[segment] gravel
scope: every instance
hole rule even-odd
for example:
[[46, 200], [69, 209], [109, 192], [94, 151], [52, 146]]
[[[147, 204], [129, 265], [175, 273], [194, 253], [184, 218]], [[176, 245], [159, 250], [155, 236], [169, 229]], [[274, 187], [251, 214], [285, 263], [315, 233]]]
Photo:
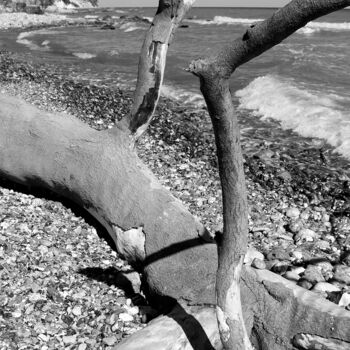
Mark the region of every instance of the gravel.
[[[121, 272], [129, 276], [135, 273], [117, 257], [104, 240], [98, 237], [97, 226], [72, 206], [49, 194], [32, 196], [4, 181], [0, 190], [0, 306], [0, 346], [46, 346], [50, 349], [64, 348], [81, 349], [107, 349], [132, 332], [142, 327], [141, 319], [145, 320], [140, 309], [148, 307], [138, 290], [126, 293], [119, 286]], [[350, 201], [349, 162], [318, 140], [302, 138], [291, 132], [282, 130], [277, 122], [260, 120], [238, 110], [242, 131], [242, 138], [249, 203], [249, 244], [263, 254], [251, 255], [256, 268], [268, 268], [309, 289], [313, 288], [326, 298], [347, 308], [350, 290], [348, 281], [350, 264]], [[207, 110], [195, 110], [176, 102], [162, 99], [158, 108], [153, 123], [138, 145], [138, 154], [157, 176], [161, 182], [213, 231], [221, 230], [221, 192], [217, 169], [214, 139]], [[131, 92], [64, 79], [53, 71], [21, 61], [9, 53], [0, 52], [0, 92], [19, 96], [44, 110], [68, 113], [81, 119], [99, 131], [112, 126], [128, 112], [131, 104]], [[325, 286], [317, 283], [331, 283], [338, 291], [324, 292]]]

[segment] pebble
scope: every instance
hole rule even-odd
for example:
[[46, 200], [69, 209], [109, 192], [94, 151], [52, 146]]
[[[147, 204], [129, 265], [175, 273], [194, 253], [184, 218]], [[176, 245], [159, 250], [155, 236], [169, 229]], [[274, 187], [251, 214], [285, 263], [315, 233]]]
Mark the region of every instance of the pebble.
[[119, 320], [120, 320], [124, 322], [132, 322], [134, 320], [133, 316], [132, 316], [127, 313], [123, 313], [119, 314]]
[[108, 337], [103, 339], [103, 343], [104, 343], [109, 346], [111, 346], [115, 344], [118, 340], [115, 336], [110, 336], [112, 337]]
[[258, 258], [255, 258], [252, 263], [251, 266], [257, 269], [266, 269], [266, 263], [262, 260]]
[[317, 282], [312, 289], [313, 291], [320, 292], [339, 292], [340, 290], [340, 288], [330, 283], [324, 282]]
[[284, 249], [278, 248], [274, 248], [267, 254], [266, 259], [269, 261], [274, 260], [278, 260], [282, 261], [291, 259], [290, 258], [290, 256]]
[[73, 336], [63, 336], [62, 339], [63, 343], [66, 344], [75, 344], [76, 342], [76, 335], [71, 335]]
[[338, 305], [342, 307], [348, 308], [350, 305], [350, 293], [344, 293], [341, 298]]
[[304, 222], [301, 220], [295, 220], [297, 221], [292, 221], [288, 226], [289, 231], [296, 234], [297, 233], [302, 229], [303, 229], [304, 225]]
[[299, 273], [298, 275], [295, 271], [288, 271], [282, 276], [285, 278], [291, 281], [295, 281], [295, 282], [299, 281], [301, 277], [300, 277]]
[[280, 261], [273, 265], [272, 269], [271, 267], [271, 271], [272, 271], [279, 274], [284, 274], [288, 269], [290, 265], [291, 264], [287, 261]]
[[301, 275], [305, 270], [305, 268], [301, 266], [292, 266], [290, 270], [295, 273], [299, 275]]
[[257, 251], [254, 247], [250, 246], [248, 249], [244, 259], [244, 264], [248, 265], [249, 266], [252, 264], [253, 260], [257, 258], [257, 259], [264, 260], [264, 256], [261, 252]]
[[312, 288], [313, 286], [314, 285], [310, 282], [302, 278], [297, 282], [297, 285], [308, 290]]
[[302, 276], [303, 278], [313, 284], [313, 285], [319, 282], [324, 282], [325, 280], [319, 268], [313, 265], [308, 265]]
[[87, 349], [87, 345], [88, 344], [83, 343], [79, 344], [79, 345], [77, 350], [86, 350]]
[[302, 229], [295, 235], [294, 239], [297, 245], [305, 242], [313, 242], [317, 236], [316, 232], [310, 229]]
[[80, 316], [82, 313], [82, 308], [79, 306], [75, 306], [72, 310], [72, 314], [76, 316]]
[[334, 268], [334, 280], [345, 284], [350, 285], [350, 267], [343, 265], [336, 265]]
[[322, 251], [327, 251], [331, 249], [330, 242], [325, 240], [321, 240], [316, 242], [315, 247], [316, 248], [320, 249]]
[[299, 209], [295, 208], [288, 208], [286, 212], [286, 216], [292, 219], [296, 219], [300, 216], [300, 212]]

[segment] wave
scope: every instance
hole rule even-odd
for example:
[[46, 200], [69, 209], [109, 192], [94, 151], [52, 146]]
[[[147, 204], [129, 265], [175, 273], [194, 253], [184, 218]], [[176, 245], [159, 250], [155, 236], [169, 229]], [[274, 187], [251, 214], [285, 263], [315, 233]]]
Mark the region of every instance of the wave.
[[143, 30], [146, 28], [144, 27], [138, 26], [133, 22], [127, 22], [120, 26], [120, 29], [124, 31], [125, 32], [129, 32], [137, 30]]
[[91, 59], [97, 56], [96, 54], [86, 53], [80, 52], [76, 52], [74, 53], [73, 54], [73, 55], [81, 59]]
[[236, 95], [239, 99], [240, 104], [239, 108], [244, 109], [251, 110], [253, 114], [264, 119], [271, 118], [280, 121], [283, 129], [291, 129], [305, 137], [315, 137], [325, 139], [330, 145], [334, 146], [339, 153], [350, 159], [350, 115], [349, 111], [341, 106], [340, 101], [344, 101], [344, 98], [333, 94], [328, 95], [299, 88], [294, 82], [277, 76], [268, 75], [254, 79], [246, 88], [236, 92]]
[[164, 84], [163, 85], [161, 89], [161, 95], [163, 96], [193, 107], [197, 108], [201, 108], [205, 106], [205, 103], [203, 98], [201, 94], [196, 93], [176, 87]]
[[237, 25], [247, 25], [262, 21], [263, 21], [263, 19], [255, 18], [256, 19], [240, 18], [235, 18], [223, 16], [216, 16], [212, 19], [214, 20], [196, 19], [187, 19], [184, 21], [191, 23], [193, 23], [201, 25], [222, 25], [226, 24]]
[[[263, 21], [263, 19], [259, 18], [236, 18], [224, 16], [215, 16], [212, 20], [200, 19], [192, 18], [184, 20], [187, 22], [192, 23], [200, 25], [247, 25]], [[304, 27], [297, 31], [303, 34], [312, 34], [321, 30], [326, 31], [350, 31], [350, 22], [335, 23], [329, 22], [314, 22], [314, 21], [309, 23]]]
[[59, 32], [55, 31], [50, 31], [46, 29], [40, 29], [38, 30], [31, 31], [25, 32], [21, 32], [17, 37], [16, 42], [19, 44], [27, 46], [30, 50], [47, 51], [50, 49], [48, 45], [50, 43], [46, 41], [43, 42], [41, 46], [28, 39], [36, 35], [55, 34]]

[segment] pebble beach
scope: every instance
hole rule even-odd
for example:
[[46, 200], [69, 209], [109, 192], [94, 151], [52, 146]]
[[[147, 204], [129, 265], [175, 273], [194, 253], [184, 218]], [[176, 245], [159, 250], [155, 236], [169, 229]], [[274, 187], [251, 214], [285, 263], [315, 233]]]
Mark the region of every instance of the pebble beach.
[[[141, 295], [140, 276], [119, 258], [108, 243], [108, 239], [100, 226], [73, 204], [46, 192], [31, 193], [17, 185], [1, 178], [0, 187], [0, 349], [111, 349], [124, 338], [144, 326], [155, 314]], [[299, 137], [291, 131], [283, 130], [277, 121], [256, 119], [238, 109], [241, 130], [249, 204], [249, 250], [245, 262], [259, 269], [269, 269], [343, 307], [350, 310], [350, 162], [335, 153], [332, 147], [317, 139]], [[206, 109], [191, 109], [174, 100], [162, 98], [149, 131], [138, 144], [137, 152], [161, 182], [178, 198], [212, 231], [220, 231], [222, 227], [221, 211], [222, 207], [213, 133]], [[17, 96], [45, 111], [71, 114], [98, 130], [112, 127], [129, 111], [132, 101], [132, 91], [96, 85], [63, 77], [58, 70], [22, 60], [15, 54], [0, 49], [0, 93]], [[0, 14], [0, 30], [41, 25], [58, 25], [64, 18], [60, 15], [49, 15], [40, 19], [18, 14]]]

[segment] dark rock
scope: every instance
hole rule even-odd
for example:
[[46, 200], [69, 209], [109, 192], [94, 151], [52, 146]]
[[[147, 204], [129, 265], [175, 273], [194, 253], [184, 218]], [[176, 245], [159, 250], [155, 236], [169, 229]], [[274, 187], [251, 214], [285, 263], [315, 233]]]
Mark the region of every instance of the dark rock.
[[43, 10], [42, 10], [41, 6], [31, 5], [27, 5], [26, 8], [26, 12], [29, 14], [43, 14]]
[[284, 260], [288, 260], [290, 259], [290, 255], [283, 249], [279, 248], [274, 248], [267, 254], [266, 259], [269, 261], [274, 260], [278, 260], [282, 261]]
[[297, 285], [304, 288], [309, 290], [310, 289], [313, 287], [313, 284], [310, 282], [302, 278], [303, 279], [300, 279], [297, 283]]

